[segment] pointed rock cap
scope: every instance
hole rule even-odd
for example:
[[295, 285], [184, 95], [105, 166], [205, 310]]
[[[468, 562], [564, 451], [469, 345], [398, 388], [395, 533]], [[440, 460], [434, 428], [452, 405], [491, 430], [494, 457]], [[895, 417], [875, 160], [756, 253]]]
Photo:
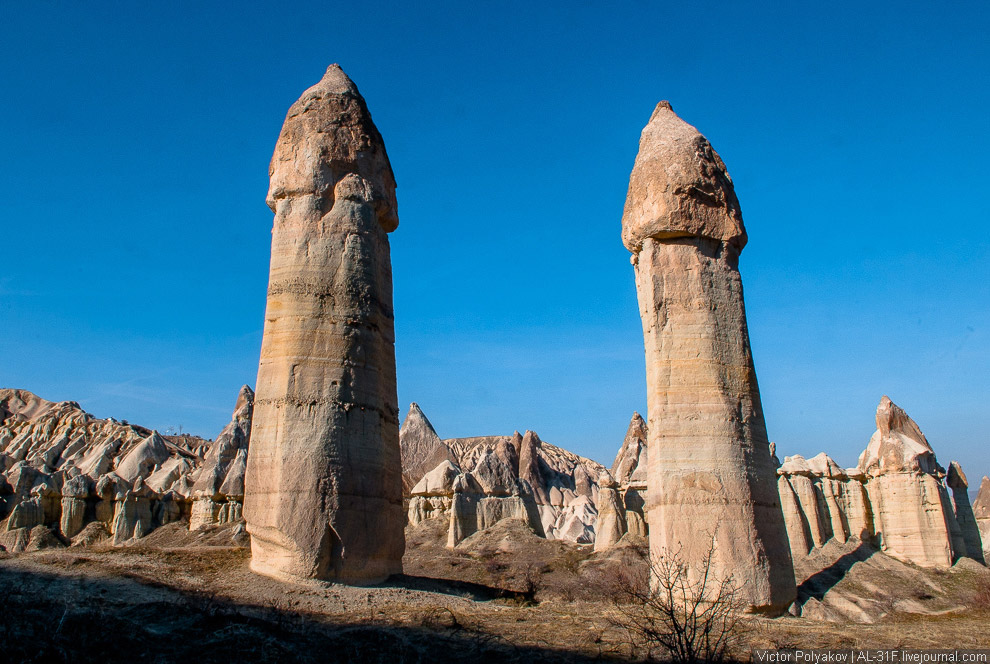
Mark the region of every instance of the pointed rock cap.
[[457, 460], [451, 450], [440, 438], [434, 428], [417, 403], [413, 402], [410, 406], [408, 413], [400, 428], [399, 437], [402, 473], [403, 490], [407, 495], [425, 475], [446, 459], [456, 464]]
[[946, 483], [950, 489], [968, 489], [968, 482], [966, 476], [958, 462], [952, 461], [949, 465], [947, 472]]
[[807, 460], [807, 464], [812, 473], [817, 476], [836, 479], [842, 479], [847, 477], [845, 470], [841, 467], [825, 453], [822, 452], [817, 455]]
[[648, 428], [645, 421], [638, 412], [634, 412], [629, 425], [623, 442], [611, 468], [611, 474], [621, 485], [634, 481], [646, 481], [647, 461]]
[[641, 135], [639, 149], [630, 178], [622, 221], [622, 239], [628, 250], [638, 253], [647, 238], [703, 237], [727, 242], [741, 252], [747, 240], [739, 204], [735, 194], [732, 181], [722, 160], [702, 134], [675, 114], [669, 102], [660, 101]]
[[876, 420], [877, 430], [873, 435], [867, 447], [861, 455], [857, 466], [871, 476], [894, 472], [919, 472], [936, 475], [942, 471], [937, 463], [933, 449], [916, 423], [884, 394], [876, 411]]
[[395, 181], [382, 138], [357, 88], [337, 64], [329, 67], [321, 80], [309, 89], [289, 108], [269, 168], [270, 182], [267, 203], [277, 214], [280, 202], [297, 198], [316, 198], [306, 204], [327, 212], [337, 199], [359, 200], [373, 207], [379, 223], [386, 232], [394, 231], [398, 224]]
[[408, 431], [413, 429], [422, 428], [431, 435], [430, 438], [435, 438], [439, 441], [440, 439], [433, 426], [417, 402], [411, 402], [407, 415], [400, 428], [400, 432], [403, 430]]

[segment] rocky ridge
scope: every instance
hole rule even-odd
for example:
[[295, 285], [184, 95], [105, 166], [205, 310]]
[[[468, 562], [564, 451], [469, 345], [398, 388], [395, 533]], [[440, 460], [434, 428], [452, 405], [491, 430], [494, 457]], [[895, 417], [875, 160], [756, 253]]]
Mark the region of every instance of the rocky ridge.
[[189, 436], [176, 437], [164, 436], [155, 431], [117, 420], [96, 418], [71, 401], [50, 402], [24, 390], [0, 388], [0, 542], [13, 551], [105, 537], [116, 545], [142, 537], [161, 525], [188, 518], [193, 528], [239, 520], [243, 497], [244, 469], [253, 405], [253, 392], [245, 385], [239, 393], [232, 421], [213, 442]]
[[[399, 431], [403, 458], [403, 484], [412, 487], [409, 491], [408, 522], [415, 526], [427, 519], [442, 516], [450, 518], [448, 545], [452, 547], [475, 532], [485, 529], [506, 518], [519, 518], [541, 537], [589, 544], [594, 543], [601, 477], [611, 477], [602, 465], [545, 442], [534, 431], [516, 432], [511, 436], [490, 436], [441, 440], [418, 405], [413, 403]], [[441, 460], [428, 471], [423, 471], [436, 459]]]

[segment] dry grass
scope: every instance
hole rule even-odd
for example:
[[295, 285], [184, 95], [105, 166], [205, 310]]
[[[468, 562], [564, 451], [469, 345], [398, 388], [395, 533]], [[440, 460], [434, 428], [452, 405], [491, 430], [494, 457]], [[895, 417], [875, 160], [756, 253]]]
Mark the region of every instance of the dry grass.
[[[0, 556], [0, 592], [4, 596], [0, 661], [247, 661], [478, 662], [630, 660], [624, 634], [608, 623], [610, 584], [621, 570], [634, 570], [645, 564], [635, 542], [598, 556], [588, 548], [543, 540], [507, 524], [477, 538], [472, 545], [451, 551], [441, 545], [442, 524], [425, 524], [425, 529], [407, 533], [406, 576], [375, 588], [355, 588], [326, 584], [289, 585], [254, 575], [248, 570], [249, 550], [230, 544], [230, 529], [191, 534], [178, 527], [145, 538], [138, 545], [116, 548], [101, 545]], [[987, 573], [955, 569], [940, 576], [923, 572], [924, 583], [882, 560], [872, 559], [849, 572], [839, 588], [860, 588], [862, 584], [906, 584], [902, 594], [926, 606], [962, 606], [957, 612], [938, 615], [891, 614], [873, 624], [823, 623], [801, 618], [746, 618], [744, 639], [730, 655], [747, 661], [750, 647], [973, 647], [990, 647]], [[936, 598], [918, 599], [920, 591]]]

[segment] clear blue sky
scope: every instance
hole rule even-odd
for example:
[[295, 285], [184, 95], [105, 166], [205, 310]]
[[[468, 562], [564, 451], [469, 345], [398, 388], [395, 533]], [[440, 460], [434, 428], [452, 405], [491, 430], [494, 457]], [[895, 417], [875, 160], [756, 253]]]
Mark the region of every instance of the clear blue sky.
[[386, 143], [398, 183], [400, 227], [392, 236], [400, 405], [418, 401], [443, 437], [536, 430], [544, 439], [610, 464], [632, 411], [645, 409], [644, 360], [632, 270], [619, 237], [621, 212], [640, 131], [660, 98], [707, 135], [724, 159], [736, 183], [750, 240], [741, 260], [752, 341], [769, 429], [782, 454], [828, 452], [842, 465], [853, 465], [874, 429], [874, 408], [885, 392], [920, 423], [944, 465], [957, 458], [974, 480], [989, 472], [990, 320], [990, 216], [987, 204], [989, 23], [987, 3], [490, 3], [303, 3], [187, 2], [165, 3], [0, 2], [0, 177], [4, 191], [0, 232], [0, 385], [27, 388], [46, 398], [78, 400], [88, 411], [163, 429], [173, 425], [212, 438], [228, 420], [239, 385], [255, 381], [264, 312], [272, 215], [266, 206], [267, 166], [287, 107], [337, 61], [361, 88]]

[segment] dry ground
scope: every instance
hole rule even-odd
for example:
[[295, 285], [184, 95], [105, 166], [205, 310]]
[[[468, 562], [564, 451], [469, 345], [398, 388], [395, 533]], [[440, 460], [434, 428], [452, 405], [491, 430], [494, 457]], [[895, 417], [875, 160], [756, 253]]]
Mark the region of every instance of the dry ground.
[[[406, 574], [378, 587], [359, 588], [319, 583], [290, 585], [251, 574], [243, 536], [234, 541], [229, 526], [190, 534], [180, 523], [167, 526], [130, 546], [113, 548], [103, 544], [0, 555], [0, 645], [0, 661], [146, 662], [325, 662], [329, 661], [400, 662], [626, 661], [636, 658], [623, 631], [610, 624], [613, 605], [609, 595], [617, 570], [642, 567], [639, 543], [629, 542], [603, 557], [584, 547], [539, 539], [519, 524], [504, 522], [448, 551], [442, 545], [443, 523], [429, 522], [407, 533]], [[853, 549], [802, 586], [803, 599], [823, 600], [812, 618], [748, 619], [735, 656], [747, 660], [750, 647], [848, 647], [877, 648], [990, 647], [990, 571], [964, 564], [942, 572], [923, 571], [862, 548]], [[850, 610], [846, 600], [861, 596], [869, 601]], [[830, 605], [829, 594], [839, 597], [838, 609]], [[873, 623], [853, 623], [848, 613]]]

